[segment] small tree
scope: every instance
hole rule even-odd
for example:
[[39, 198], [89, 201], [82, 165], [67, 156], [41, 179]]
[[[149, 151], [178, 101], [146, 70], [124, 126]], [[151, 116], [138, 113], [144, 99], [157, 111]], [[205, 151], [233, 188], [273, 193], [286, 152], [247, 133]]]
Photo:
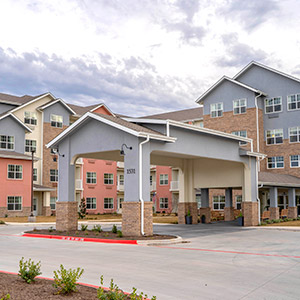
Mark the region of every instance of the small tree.
[[79, 207], [79, 209], [78, 214], [80, 219], [83, 219], [86, 215], [86, 201], [84, 197], [83, 197], [80, 202]]

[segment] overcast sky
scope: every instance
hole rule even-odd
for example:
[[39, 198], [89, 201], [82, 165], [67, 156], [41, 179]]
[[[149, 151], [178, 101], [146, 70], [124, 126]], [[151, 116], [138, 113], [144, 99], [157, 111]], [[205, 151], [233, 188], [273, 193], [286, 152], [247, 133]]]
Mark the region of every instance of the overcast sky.
[[0, 0], [0, 92], [18, 95], [30, 94], [35, 95], [50, 91], [56, 96], [74, 104], [89, 105], [103, 101], [115, 112], [133, 116], [137, 116], [182, 109], [196, 106], [195, 101], [197, 97], [224, 75], [233, 76], [252, 60], [260, 62], [300, 78], [300, 0], [294, 0], [215, 0], [85, 0]]

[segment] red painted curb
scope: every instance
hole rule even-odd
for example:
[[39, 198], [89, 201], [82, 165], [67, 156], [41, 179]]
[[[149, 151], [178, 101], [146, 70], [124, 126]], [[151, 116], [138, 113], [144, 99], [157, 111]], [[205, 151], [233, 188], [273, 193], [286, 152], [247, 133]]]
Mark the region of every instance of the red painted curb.
[[88, 242], [108, 243], [113, 244], [128, 244], [137, 245], [137, 240], [119, 240], [107, 239], [87, 238], [79, 237], [61, 236], [51, 235], [33, 234], [26, 233], [21, 236], [23, 237], [28, 237], [41, 238], [50, 239], [67, 240], [71, 241]]

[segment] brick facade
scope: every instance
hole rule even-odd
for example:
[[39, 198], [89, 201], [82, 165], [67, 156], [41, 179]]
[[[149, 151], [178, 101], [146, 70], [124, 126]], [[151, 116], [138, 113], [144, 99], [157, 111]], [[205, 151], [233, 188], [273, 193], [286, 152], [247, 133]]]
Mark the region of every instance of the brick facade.
[[244, 226], [256, 226], [259, 224], [258, 215], [258, 202], [242, 202], [242, 210], [244, 218]]
[[73, 201], [74, 202], [57, 202], [56, 205], [56, 230], [59, 231], [70, 231], [77, 230], [78, 228], [78, 215], [77, 202]]
[[178, 224], [185, 224], [185, 217], [188, 213], [189, 210], [192, 217], [192, 224], [197, 224], [198, 222], [198, 212], [197, 203], [195, 202], [190, 202], [186, 203], [178, 203]]
[[23, 207], [21, 211], [10, 211], [5, 207], [0, 207], [0, 217], [5, 217], [6, 215], [10, 217], [16, 217], [16, 216], [20, 217], [25, 216], [29, 216], [31, 212], [31, 207]]
[[232, 207], [225, 207], [224, 212], [224, 220], [227, 221], [233, 221], [235, 218], [234, 212], [234, 208]]
[[298, 208], [296, 207], [288, 207], [288, 218], [295, 219], [298, 217]]

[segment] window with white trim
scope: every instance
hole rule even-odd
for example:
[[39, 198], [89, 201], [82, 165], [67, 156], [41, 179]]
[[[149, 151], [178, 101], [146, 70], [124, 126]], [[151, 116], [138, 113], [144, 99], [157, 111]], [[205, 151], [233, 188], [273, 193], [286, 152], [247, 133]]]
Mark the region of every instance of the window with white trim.
[[266, 133], [266, 144], [269, 145], [278, 144], [282, 144], [283, 142], [283, 129], [274, 129], [272, 130], [267, 130]]
[[114, 199], [112, 198], [104, 198], [104, 209], [113, 209], [114, 207]]
[[33, 181], [37, 181], [37, 168], [34, 168], [33, 171]]
[[119, 176], [119, 185], [124, 185], [124, 176], [125, 175], [121, 174]]
[[25, 142], [25, 152], [32, 152], [32, 151], [36, 152], [36, 144], [37, 144], [36, 140], [32, 140], [26, 139]]
[[25, 111], [24, 114], [24, 123], [32, 125], [37, 125], [37, 116], [35, 112], [31, 112]]
[[53, 182], [58, 182], [58, 170], [56, 169], [50, 169], [50, 181]]
[[236, 195], [236, 209], [241, 210], [242, 206], [242, 195]]
[[20, 196], [8, 196], [7, 199], [7, 210], [12, 211], [21, 211], [22, 209], [22, 197]]
[[0, 135], [0, 149], [14, 150], [14, 136]]
[[50, 197], [50, 209], [52, 210], [56, 210], [56, 207], [57, 197]]
[[154, 176], [150, 175], [150, 185], [154, 184], [153, 183], [153, 177]]
[[299, 143], [300, 141], [300, 126], [298, 127], [293, 127], [289, 128], [289, 139], [290, 143]]
[[87, 172], [86, 175], [86, 183], [89, 184], [95, 184], [97, 183], [97, 179], [96, 172]]
[[223, 103], [215, 103], [210, 105], [210, 110], [211, 116], [212, 118], [219, 117], [223, 116]]
[[119, 209], [122, 209], [122, 203], [124, 202], [124, 198], [118, 198], [118, 201]]
[[300, 94], [295, 94], [293, 95], [289, 95], [287, 98], [288, 110], [299, 110], [300, 108]]
[[50, 123], [51, 121], [51, 126], [53, 127], [62, 128], [63, 126], [63, 117], [59, 115], [55, 115], [53, 113], [51, 116]]
[[245, 99], [237, 99], [239, 100], [234, 100], [233, 103], [233, 112], [236, 116], [238, 114], [242, 114], [246, 113], [247, 107], [247, 100]]
[[159, 205], [160, 209], [168, 209], [168, 198], [160, 198], [159, 201]]
[[[247, 131], [243, 130], [241, 131], [235, 131], [231, 133], [234, 134], [234, 135], [247, 138]], [[238, 142], [241, 144], [239, 145], [244, 145], [248, 143], [243, 141], [242, 141]]]
[[200, 209], [201, 207], [201, 193], [196, 193], [195, 197], [196, 199], [197, 204], [197, 208]]
[[284, 157], [282, 156], [278, 156], [274, 157], [268, 157], [267, 164], [267, 168], [269, 169], [284, 168]]
[[266, 114], [280, 112], [282, 111], [282, 98], [280, 97], [275, 97], [273, 98], [265, 99], [265, 112]]
[[94, 197], [87, 197], [86, 200], [86, 209], [96, 209], [96, 198]]
[[213, 209], [216, 210], [224, 210], [225, 206], [225, 196], [219, 195], [217, 196], [213, 196]]
[[160, 185], [168, 185], [168, 174], [160, 174]]
[[22, 165], [17, 165], [9, 164], [8, 167], [8, 179], [22, 179], [22, 174], [23, 174], [22, 170], [22, 168], [23, 170]]
[[108, 173], [104, 173], [104, 184], [109, 185], [113, 185], [114, 183], [114, 178], [113, 174]]
[[293, 168], [299, 168], [300, 166], [300, 155], [291, 155], [290, 158], [290, 167]]

